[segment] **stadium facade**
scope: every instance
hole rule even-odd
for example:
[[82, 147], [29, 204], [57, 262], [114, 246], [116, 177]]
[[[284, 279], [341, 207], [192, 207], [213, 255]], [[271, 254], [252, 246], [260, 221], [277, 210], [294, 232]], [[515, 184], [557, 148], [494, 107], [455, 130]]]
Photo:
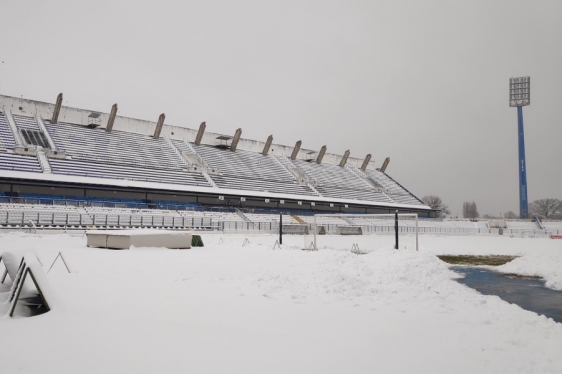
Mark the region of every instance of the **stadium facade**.
[[436, 212], [386, 173], [386, 163], [379, 169], [369, 155], [365, 158], [350, 157], [348, 151], [343, 155], [327, 153], [325, 147], [317, 151], [301, 148], [299, 140], [295, 146], [274, 144], [271, 137], [265, 142], [242, 138], [240, 128], [231, 135], [208, 132], [204, 123], [198, 130], [164, 124], [164, 115], [156, 122], [117, 116], [117, 106], [109, 113], [61, 106], [62, 97], [54, 104], [0, 95], [0, 196], [7, 200], [57, 197], [72, 200], [119, 200], [144, 204], [148, 207], [161, 208], [166, 206], [241, 207], [275, 211], [286, 210], [343, 213], [417, 213], [421, 217], [435, 217]]

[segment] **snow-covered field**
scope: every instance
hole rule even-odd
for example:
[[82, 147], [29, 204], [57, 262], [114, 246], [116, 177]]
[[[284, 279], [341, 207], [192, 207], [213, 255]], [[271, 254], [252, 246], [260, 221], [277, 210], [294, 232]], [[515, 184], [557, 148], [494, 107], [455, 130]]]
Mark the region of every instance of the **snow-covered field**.
[[[350, 253], [351, 243], [358, 243], [361, 249], [368, 249], [371, 237], [326, 237], [319, 239], [320, 250], [315, 252], [302, 251], [303, 238], [285, 236], [283, 249], [271, 250], [276, 236], [202, 235], [206, 247], [187, 250], [140, 248], [123, 251], [87, 248], [81, 235], [36, 235], [13, 233], [0, 235], [1, 250], [34, 251], [47, 270], [60, 250], [73, 271], [70, 275], [59, 261], [46, 277], [62, 306], [38, 317], [0, 318], [0, 373], [407, 373], [562, 373], [562, 325], [493, 296], [484, 296], [456, 282], [455, 275], [434, 254], [512, 254], [523, 256], [500, 269], [507, 271], [544, 276], [551, 288], [562, 289], [562, 240], [465, 236], [420, 236], [420, 251], [383, 249], [361, 256]], [[246, 236], [250, 243], [242, 246]]]

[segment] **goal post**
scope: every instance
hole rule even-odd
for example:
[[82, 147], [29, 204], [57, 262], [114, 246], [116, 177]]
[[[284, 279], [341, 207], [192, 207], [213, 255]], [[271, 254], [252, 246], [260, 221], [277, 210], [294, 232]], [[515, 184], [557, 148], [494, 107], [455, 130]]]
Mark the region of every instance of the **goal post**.
[[[306, 221], [310, 226], [309, 235], [305, 235], [303, 249], [318, 249], [319, 242], [325, 248], [327, 240], [323, 235], [318, 235], [319, 231], [331, 237], [331, 241], [353, 242], [359, 245], [359, 241], [365, 246], [375, 249], [383, 248], [406, 249], [412, 248], [419, 251], [419, 235], [418, 214], [414, 213], [394, 213], [390, 214], [315, 214]], [[345, 241], [337, 240], [333, 235], [340, 237], [349, 237]], [[348, 239], [357, 236], [357, 240]]]

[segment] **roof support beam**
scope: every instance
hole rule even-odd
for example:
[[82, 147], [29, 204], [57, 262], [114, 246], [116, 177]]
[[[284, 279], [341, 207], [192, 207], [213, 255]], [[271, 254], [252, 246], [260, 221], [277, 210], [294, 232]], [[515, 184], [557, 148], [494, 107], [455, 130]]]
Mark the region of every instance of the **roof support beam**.
[[118, 108], [117, 104], [113, 104], [110, 114], [107, 124], [106, 128], [106, 132], [112, 132], [113, 127], [117, 112]]
[[299, 141], [297, 141], [294, 148], [290, 158], [291, 160], [295, 160], [297, 156], [301, 146], [302, 142], [300, 139]]
[[196, 146], [197, 145], [200, 145], [206, 128], [206, 122], [202, 122], [200, 125], [195, 141]]
[[271, 135], [268, 137], [262, 152], [262, 155], [267, 156], [273, 140], [273, 136]]
[[317, 157], [316, 162], [317, 164], [321, 164], [323, 158], [326, 152], [327, 148], [324, 144], [321, 149]]
[[382, 167], [380, 169], [381, 172], [385, 173], [386, 170], [390, 161], [390, 157], [387, 157], [384, 161]]
[[238, 128], [235, 133], [231, 143], [231, 148], [230, 146], [231, 151], [235, 152], [240, 138], [242, 133], [242, 132], [241, 128]]
[[164, 123], [165, 118], [165, 114], [163, 112], [159, 117], [158, 121], [153, 137], [154, 139], [158, 139], [160, 136]]
[[348, 158], [350, 154], [350, 152], [348, 149], [344, 154], [341, 160], [339, 165], [340, 167], [344, 167], [347, 162]]
[[61, 105], [62, 107], [63, 94], [61, 93], [59, 93], [57, 97], [57, 101], [56, 102], [55, 107], [52, 118], [51, 123], [55, 124], [58, 123], [58, 118], [60, 113]]
[[371, 154], [367, 154], [364, 160], [360, 169], [363, 171], [365, 171], [366, 170], [369, 163], [371, 159]]

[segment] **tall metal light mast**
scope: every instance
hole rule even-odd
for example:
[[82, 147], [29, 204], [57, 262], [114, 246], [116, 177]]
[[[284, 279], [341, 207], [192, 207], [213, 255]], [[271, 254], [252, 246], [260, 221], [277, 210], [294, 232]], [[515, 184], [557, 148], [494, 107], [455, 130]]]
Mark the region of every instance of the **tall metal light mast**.
[[517, 107], [518, 119], [518, 132], [519, 166], [519, 187], [520, 209], [520, 218], [525, 219], [529, 218], [527, 192], [526, 167], [524, 135], [523, 116], [522, 107], [530, 105], [530, 76], [525, 77], [510, 78], [510, 107]]

